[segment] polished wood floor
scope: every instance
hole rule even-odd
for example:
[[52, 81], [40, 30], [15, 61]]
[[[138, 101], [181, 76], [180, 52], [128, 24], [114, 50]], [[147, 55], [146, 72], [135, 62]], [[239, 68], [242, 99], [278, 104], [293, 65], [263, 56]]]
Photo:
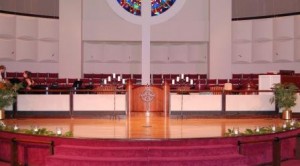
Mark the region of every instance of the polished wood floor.
[[278, 118], [245, 118], [241, 119], [237, 118], [223, 119], [218, 118], [216, 119], [208, 118], [210, 119], [200, 118], [182, 118], [166, 117], [159, 115], [153, 115], [147, 116], [143, 113], [139, 114], [136, 114], [129, 117], [115, 118], [101, 118], [97, 119], [93, 118], [86, 119], [80, 118], [58, 119], [38, 119], [34, 118], [28, 119], [10, 119], [2, 120], [8, 125], [17, 125], [21, 128], [29, 128], [36, 126], [54, 131], [58, 128], [62, 128], [63, 132], [72, 131], [75, 137], [80, 138], [96, 138], [129, 139], [149, 139], [192, 138], [217, 137], [222, 137], [227, 130], [227, 129], [237, 127], [242, 131], [247, 128], [254, 128], [257, 126], [283, 125], [284, 121]]

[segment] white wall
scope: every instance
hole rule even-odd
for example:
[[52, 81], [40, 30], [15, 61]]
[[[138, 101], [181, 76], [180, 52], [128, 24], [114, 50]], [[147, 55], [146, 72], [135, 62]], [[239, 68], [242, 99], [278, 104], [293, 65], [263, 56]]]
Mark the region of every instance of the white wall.
[[59, 77], [64, 78], [80, 78], [82, 75], [82, 62], [82, 5], [82, 0], [61, 0], [59, 5], [60, 7], [60, 12], [59, 37], [60, 41], [59, 54], [60, 52], [59, 61]]
[[295, 70], [296, 72], [300, 72], [300, 65], [299, 61], [300, 57], [299, 44], [299, 40], [300, 16], [288, 16], [284, 17], [273, 18], [239, 21], [232, 21], [232, 47], [233, 51], [232, 58], [232, 73], [263, 73], [272, 71], [277, 72], [282, 69], [289, 70]]
[[231, 4], [231, 0], [210, 0], [210, 30], [209, 35], [210, 33], [209, 56], [209, 62], [208, 66], [209, 70], [209, 78], [218, 79], [216, 78], [225, 79], [231, 78], [231, 59], [230, 61], [231, 53], [231, 10], [232, 6]]
[[[101, 72], [106, 73], [116, 72], [127, 73], [141, 73], [141, 46], [140, 42], [142, 38], [141, 26], [126, 21], [115, 13], [110, 7], [105, 0], [83, 0], [83, 33], [84, 47], [83, 51], [84, 61], [84, 73], [97, 73]], [[187, 0], [179, 12], [173, 17], [165, 22], [151, 26], [151, 30], [151, 64], [151, 73], [207, 73], [208, 41], [208, 24], [209, 20], [208, 13], [208, 0]], [[131, 15], [134, 18], [138, 16]]]

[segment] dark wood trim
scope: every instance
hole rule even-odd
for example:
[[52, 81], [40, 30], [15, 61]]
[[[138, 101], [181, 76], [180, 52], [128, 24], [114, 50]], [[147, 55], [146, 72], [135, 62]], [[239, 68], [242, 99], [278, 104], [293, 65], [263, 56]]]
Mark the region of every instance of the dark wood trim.
[[58, 16], [54, 16], [40, 15], [36, 14], [22, 13], [17, 12], [9, 11], [0, 10], [0, 13], [6, 14], [10, 14], [22, 16], [37, 17], [42, 18], [55, 19], [59, 19], [59, 18]]
[[264, 19], [269, 18], [282, 17], [289, 16], [300, 15], [300, 12], [295, 12], [291, 13], [278, 14], [270, 15], [262, 16], [246, 17], [236, 18], [232, 18], [232, 21], [236, 21], [247, 20]]

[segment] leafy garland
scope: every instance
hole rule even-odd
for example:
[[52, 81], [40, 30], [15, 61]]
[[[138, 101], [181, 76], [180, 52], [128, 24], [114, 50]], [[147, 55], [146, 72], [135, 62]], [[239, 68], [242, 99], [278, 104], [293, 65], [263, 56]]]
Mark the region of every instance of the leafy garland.
[[55, 132], [48, 130], [45, 128], [37, 128], [37, 127], [29, 129], [21, 129], [17, 126], [10, 126], [5, 125], [1, 120], [0, 122], [0, 131], [4, 131], [18, 133], [34, 135], [49, 136], [67, 137], [73, 137], [73, 133], [70, 131], [68, 131], [64, 133], [58, 134]]
[[246, 128], [244, 132], [240, 132], [237, 128], [233, 129], [228, 129], [224, 136], [229, 137], [240, 136], [244, 136], [257, 135], [268, 134], [282, 132], [290, 130], [292, 130], [300, 128], [300, 122], [298, 122], [293, 120], [286, 123], [282, 124], [282, 126], [277, 126], [259, 127], [254, 128], [256, 129], [252, 129]]

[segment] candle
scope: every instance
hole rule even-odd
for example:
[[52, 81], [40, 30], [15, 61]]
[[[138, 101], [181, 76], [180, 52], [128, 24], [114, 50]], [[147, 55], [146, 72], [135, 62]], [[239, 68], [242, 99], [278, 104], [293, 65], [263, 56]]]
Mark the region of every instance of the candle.
[[276, 131], [276, 126], [274, 124], [271, 128], [273, 133], [274, 132]]
[[234, 128], [233, 130], [235, 135], [238, 135], [239, 133], [239, 129], [238, 128]]
[[34, 132], [38, 132], [38, 127], [36, 125], [33, 130]]
[[115, 80], [116, 76], [116, 73], [113, 73], [113, 77]]
[[179, 78], [180, 80], [179, 75], [177, 78], [176, 76], [176, 81], [179, 82]]
[[176, 84], [175, 83], [175, 80], [173, 78], [172, 80], [172, 85]]
[[108, 82], [112, 81], [111, 80], [111, 76], [108, 77]]
[[56, 134], [59, 135], [63, 134], [62, 133], [62, 129], [61, 128], [57, 128], [56, 130]]
[[184, 79], [184, 74], [181, 74], [181, 79]]
[[193, 85], [194, 83], [192, 78], [190, 81], [190, 85]]
[[189, 77], [186, 77], [186, 81], [188, 84], [189, 80]]
[[13, 127], [14, 131], [15, 131], [19, 129], [20, 128], [16, 125], [14, 125], [14, 129]]
[[284, 130], [287, 126], [284, 122], [283, 127]]
[[117, 79], [119, 81], [121, 81], [121, 76], [118, 76]]
[[122, 84], [123, 84], [127, 83], [125, 81], [127, 80], [123, 79], [122, 80]]
[[108, 84], [107, 83], [107, 80], [105, 78], [103, 81], [104, 85]]
[[255, 130], [256, 132], [260, 132], [260, 128], [257, 126]]

